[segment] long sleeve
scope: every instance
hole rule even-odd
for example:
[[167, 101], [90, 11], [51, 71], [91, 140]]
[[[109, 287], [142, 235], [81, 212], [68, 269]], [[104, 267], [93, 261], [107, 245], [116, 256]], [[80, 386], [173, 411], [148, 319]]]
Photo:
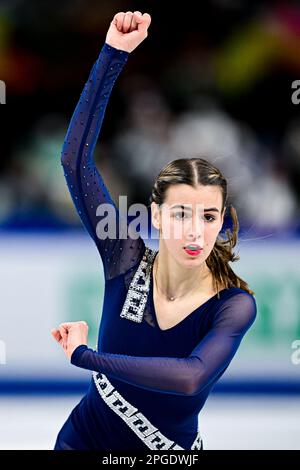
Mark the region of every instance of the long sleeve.
[[[100, 131], [109, 97], [115, 82], [117, 78], [128, 59], [129, 53], [104, 43], [98, 58], [94, 64], [71, 119], [64, 142], [61, 155], [61, 162], [72, 199], [83, 224], [98, 248], [103, 264], [105, 279], [110, 279], [126, 271], [137, 263], [144, 250], [144, 241], [134, 233], [134, 238], [127, 236], [128, 218], [120, 215], [119, 211], [111, 197], [101, 175], [95, 165], [93, 156], [95, 147]], [[108, 218], [109, 217], [111, 227], [115, 227], [115, 231], [104, 237], [102, 233], [106, 231], [103, 227]], [[118, 225], [121, 218], [123, 224]]]
[[215, 313], [211, 328], [205, 336], [186, 358], [162, 357], [140, 357], [114, 354], [102, 352], [98, 353], [84, 345], [80, 345], [72, 352], [71, 363], [79, 367], [103, 373], [132, 385], [152, 391], [178, 395], [193, 396], [199, 393], [222, 373], [228, 366], [236, 352], [244, 335], [256, 318], [257, 311], [254, 297], [247, 293], [242, 292], [236, 294], [225, 300]]

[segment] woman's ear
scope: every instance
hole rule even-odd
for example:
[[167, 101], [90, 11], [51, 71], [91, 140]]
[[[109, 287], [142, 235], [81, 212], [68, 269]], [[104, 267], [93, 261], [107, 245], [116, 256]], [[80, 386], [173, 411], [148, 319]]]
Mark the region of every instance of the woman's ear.
[[158, 230], [159, 230], [160, 226], [160, 221], [159, 206], [153, 201], [152, 200], [151, 207], [151, 220], [154, 227]]

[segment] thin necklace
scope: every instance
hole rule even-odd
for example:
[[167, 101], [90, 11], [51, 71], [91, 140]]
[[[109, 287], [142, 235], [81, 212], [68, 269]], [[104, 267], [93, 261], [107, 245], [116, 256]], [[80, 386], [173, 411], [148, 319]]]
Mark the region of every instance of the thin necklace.
[[[190, 293], [194, 290], [190, 290], [190, 291], [180, 296], [171, 296], [165, 295], [165, 296], [169, 301], [173, 301], [179, 298], [183, 297], [189, 293]], [[156, 262], [154, 277], [155, 284], [156, 286], [157, 292], [159, 292], [158, 288], [157, 279], [157, 273], [158, 265]], [[158, 260], [158, 256], [157, 254], [157, 258]], [[205, 277], [207, 277], [206, 275]]]

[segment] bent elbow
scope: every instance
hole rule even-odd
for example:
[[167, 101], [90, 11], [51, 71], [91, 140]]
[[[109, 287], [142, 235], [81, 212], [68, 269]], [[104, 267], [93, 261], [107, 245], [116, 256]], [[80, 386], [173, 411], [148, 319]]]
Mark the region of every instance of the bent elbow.
[[65, 168], [70, 166], [70, 157], [69, 153], [63, 150], [61, 153], [60, 162], [61, 160], [61, 165]]
[[186, 385], [185, 390], [185, 394], [188, 396], [194, 396], [198, 394], [202, 391], [203, 387], [202, 381], [196, 380], [190, 380]]
[[201, 392], [205, 385], [204, 375], [204, 368], [202, 362], [198, 357], [191, 358], [189, 373], [185, 381], [185, 394], [188, 396], [194, 396]]
[[70, 155], [70, 152], [66, 151], [63, 149], [62, 153], [61, 151], [61, 156], [60, 158], [61, 164], [65, 172], [69, 171], [70, 170], [75, 171], [76, 169], [76, 163], [78, 159], [78, 155]]

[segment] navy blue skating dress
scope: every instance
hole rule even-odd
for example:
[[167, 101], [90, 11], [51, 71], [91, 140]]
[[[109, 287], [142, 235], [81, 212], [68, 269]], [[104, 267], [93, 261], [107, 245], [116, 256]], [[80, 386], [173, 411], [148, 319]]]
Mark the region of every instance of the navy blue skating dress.
[[201, 305], [176, 325], [167, 329], [161, 329], [157, 321], [153, 300], [153, 288], [152, 267], [157, 252], [148, 247], [140, 236], [122, 236], [117, 224], [117, 239], [99, 237], [99, 224], [104, 216], [96, 210], [102, 204], [107, 203], [115, 207], [116, 223], [121, 216], [93, 160], [93, 154], [113, 85], [128, 59], [129, 53], [104, 43], [82, 92], [71, 120], [62, 149], [61, 161], [70, 193], [83, 224], [96, 244], [104, 270], [105, 284], [103, 308], [98, 337], [97, 351], [80, 344], [74, 351], [71, 358], [72, 365], [91, 370], [91, 381], [88, 391], [74, 408], [58, 433], [54, 449], [99, 450], [149, 450], [204, 449], [198, 417], [211, 390], [228, 366], [236, 352], [244, 335], [255, 320], [257, 311], [254, 297], [242, 289], [235, 287], [224, 289]]

